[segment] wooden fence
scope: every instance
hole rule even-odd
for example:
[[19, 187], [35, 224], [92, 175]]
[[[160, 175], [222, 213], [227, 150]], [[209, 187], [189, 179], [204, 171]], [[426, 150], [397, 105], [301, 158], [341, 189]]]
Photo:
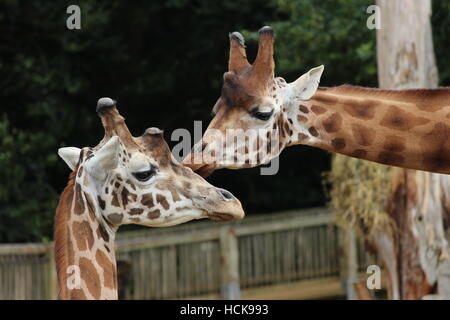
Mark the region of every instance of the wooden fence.
[[[324, 207], [249, 217], [237, 222], [221, 223], [207, 221], [195, 222], [169, 228], [151, 228], [135, 231], [119, 232], [116, 243], [120, 297], [126, 299], [178, 299], [201, 298], [315, 298], [342, 295], [342, 260], [341, 231], [334, 225], [332, 213]], [[52, 299], [57, 295], [52, 245], [36, 244], [0, 245], [0, 299]], [[358, 264], [361, 271], [375, 261], [365, 253], [363, 245], [357, 242]]]

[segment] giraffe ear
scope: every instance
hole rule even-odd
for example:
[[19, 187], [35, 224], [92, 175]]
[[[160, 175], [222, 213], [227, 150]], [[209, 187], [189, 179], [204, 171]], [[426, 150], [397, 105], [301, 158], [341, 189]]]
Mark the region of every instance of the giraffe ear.
[[74, 147], [66, 147], [58, 149], [58, 154], [66, 163], [72, 171], [74, 171], [79, 160], [81, 149]]
[[114, 136], [109, 139], [107, 143], [103, 145], [100, 149], [96, 151], [93, 157], [86, 161], [84, 166], [88, 173], [92, 175], [95, 178], [102, 181], [105, 180], [109, 171], [117, 167], [118, 163], [119, 140], [119, 136]]
[[297, 96], [302, 100], [307, 100], [311, 98], [315, 93], [319, 85], [320, 79], [324, 69], [323, 65], [317, 67], [310, 70], [299, 78], [293, 83], [294, 89]]

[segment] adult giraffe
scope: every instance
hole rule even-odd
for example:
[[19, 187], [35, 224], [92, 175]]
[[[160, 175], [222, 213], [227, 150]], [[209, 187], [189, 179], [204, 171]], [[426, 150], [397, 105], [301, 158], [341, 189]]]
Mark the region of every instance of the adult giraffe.
[[[230, 33], [230, 52], [228, 70], [225, 74], [221, 95], [212, 110], [215, 115], [204, 134], [202, 139], [192, 151], [182, 162], [204, 177], [218, 168], [238, 169], [262, 164], [277, 156], [285, 147], [298, 144], [303, 144], [388, 165], [441, 173], [450, 173], [450, 89], [383, 90], [345, 85], [331, 88], [318, 88], [324, 66], [316, 67], [291, 83], [274, 76], [273, 43], [273, 29], [266, 26], [259, 30], [260, 39], [257, 57], [252, 65], [247, 60], [243, 37], [239, 32]], [[245, 139], [239, 139], [239, 135], [251, 128], [253, 134], [246, 134]]]
[[230, 192], [214, 187], [188, 168], [182, 166], [174, 160], [160, 130], [156, 128], [148, 128], [141, 137], [136, 138], [132, 136], [115, 106], [115, 102], [109, 98], [103, 98], [98, 101], [97, 111], [101, 118], [105, 131], [104, 139], [94, 148], [61, 148], [58, 152], [72, 170], [67, 186], [61, 195], [56, 211], [55, 226], [55, 258], [61, 299], [118, 299], [116, 265], [114, 249], [115, 234], [120, 225], [133, 223], [148, 226], [171, 226], [195, 219], [208, 218], [215, 220], [241, 219], [244, 215], [241, 204]]

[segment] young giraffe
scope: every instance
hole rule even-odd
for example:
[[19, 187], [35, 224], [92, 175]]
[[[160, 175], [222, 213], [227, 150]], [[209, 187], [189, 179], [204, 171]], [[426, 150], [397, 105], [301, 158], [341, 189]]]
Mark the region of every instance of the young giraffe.
[[115, 234], [120, 225], [133, 223], [142, 225], [163, 227], [179, 224], [194, 219], [207, 218], [224, 221], [243, 218], [244, 214], [241, 204], [230, 192], [214, 187], [188, 168], [182, 166], [174, 160], [160, 130], [156, 128], [148, 128], [141, 137], [136, 138], [131, 135], [124, 121], [118, 112], [112, 99], [102, 97], [97, 106], [97, 111], [101, 118], [105, 131], [104, 139], [95, 148], [62, 148], [57, 151], [73, 171], [70, 176], [68, 184], [62, 194], [56, 211], [55, 226], [55, 258], [61, 299], [118, 299], [117, 274], [114, 247]]
[[[230, 168], [235, 169], [254, 166], [265, 163], [279, 154], [285, 147], [298, 144], [304, 144], [351, 156], [389, 165], [441, 173], [450, 173], [450, 88], [403, 90], [395, 91], [356, 87], [347, 85], [331, 88], [317, 88], [324, 66], [312, 69], [291, 84], [279, 77], [274, 78], [273, 41], [273, 31], [269, 26], [259, 30], [260, 38], [258, 52], [255, 62], [251, 65], [247, 61], [243, 36], [236, 32], [230, 34], [230, 53], [228, 69], [224, 76], [224, 82], [221, 95], [213, 109], [214, 117], [201, 140], [194, 148], [193, 152], [184, 159], [183, 163], [204, 176], [219, 168]], [[223, 141], [227, 129], [260, 129], [264, 134], [250, 135], [240, 142], [225, 146], [224, 141], [235, 140], [228, 135]], [[235, 161], [244, 154], [245, 162]]]

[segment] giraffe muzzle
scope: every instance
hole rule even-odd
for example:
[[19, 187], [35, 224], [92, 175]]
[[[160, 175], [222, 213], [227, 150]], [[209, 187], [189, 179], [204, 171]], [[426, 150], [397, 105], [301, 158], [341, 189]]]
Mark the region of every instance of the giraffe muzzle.
[[212, 195], [210, 199], [214, 202], [214, 209], [208, 213], [208, 218], [212, 220], [219, 221], [229, 221], [244, 218], [245, 213], [239, 200], [230, 192], [224, 189], [220, 188], [215, 188], [216, 196]]

